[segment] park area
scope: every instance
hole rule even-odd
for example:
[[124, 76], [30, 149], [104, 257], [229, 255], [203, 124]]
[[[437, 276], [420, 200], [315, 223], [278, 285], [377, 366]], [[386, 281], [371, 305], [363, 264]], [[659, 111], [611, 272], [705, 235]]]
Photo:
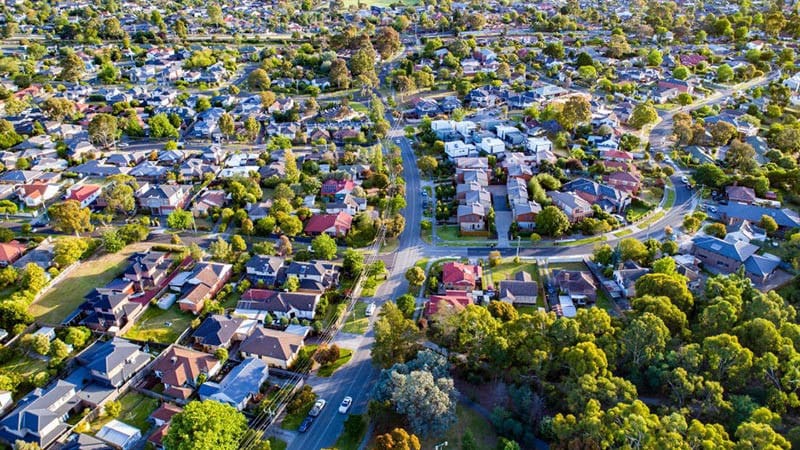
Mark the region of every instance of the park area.
[[122, 273], [128, 265], [128, 258], [134, 253], [148, 249], [151, 244], [137, 243], [126, 247], [118, 253], [107, 254], [84, 261], [63, 279], [55, 285], [37, 301], [31, 305], [29, 311], [38, 320], [45, 323], [60, 323], [76, 309], [84, 300], [85, 295], [95, 288], [104, 286]]

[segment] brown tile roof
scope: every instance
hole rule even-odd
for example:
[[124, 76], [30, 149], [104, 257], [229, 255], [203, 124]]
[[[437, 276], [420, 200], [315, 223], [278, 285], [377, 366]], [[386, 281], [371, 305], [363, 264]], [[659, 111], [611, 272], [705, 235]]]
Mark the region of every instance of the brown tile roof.
[[275, 330], [259, 327], [240, 345], [240, 351], [248, 354], [268, 357], [284, 361], [290, 360], [299, 350], [303, 345], [303, 336], [298, 335]]
[[161, 381], [172, 386], [180, 387], [187, 383], [193, 384], [201, 373], [208, 373], [220, 362], [216, 358], [210, 355], [181, 347], [173, 346], [161, 356], [152, 369], [161, 373]]

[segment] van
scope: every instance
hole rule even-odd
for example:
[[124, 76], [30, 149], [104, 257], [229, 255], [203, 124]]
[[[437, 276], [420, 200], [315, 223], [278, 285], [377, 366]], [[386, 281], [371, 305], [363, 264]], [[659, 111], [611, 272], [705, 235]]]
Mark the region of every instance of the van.
[[367, 307], [365, 311], [365, 317], [369, 317], [375, 314], [376, 307], [375, 303], [370, 303]]

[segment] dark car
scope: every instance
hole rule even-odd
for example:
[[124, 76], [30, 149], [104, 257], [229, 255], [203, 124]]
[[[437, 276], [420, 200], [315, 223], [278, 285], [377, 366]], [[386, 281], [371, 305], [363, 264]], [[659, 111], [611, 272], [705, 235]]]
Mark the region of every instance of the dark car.
[[306, 417], [301, 423], [298, 429], [299, 433], [305, 433], [310, 427], [313, 422], [313, 418], [311, 417]]

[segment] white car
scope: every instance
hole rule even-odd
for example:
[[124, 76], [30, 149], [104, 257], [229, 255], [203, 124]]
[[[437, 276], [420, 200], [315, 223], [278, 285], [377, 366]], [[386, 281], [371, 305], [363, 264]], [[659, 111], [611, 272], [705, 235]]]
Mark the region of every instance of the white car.
[[346, 414], [348, 411], [352, 403], [352, 397], [348, 396], [346, 396], [343, 400], [338, 410], [340, 414]]
[[130, 144], [126, 142], [121, 142], [116, 145], [120, 148], [125, 148], [129, 147]]
[[682, 176], [681, 178], [681, 182], [683, 182], [685, 184], [689, 184], [689, 180], [686, 176]]
[[327, 403], [324, 399], [318, 399], [313, 406], [309, 413], [309, 416], [314, 417], [318, 417], [322, 410], [323, 410]]

